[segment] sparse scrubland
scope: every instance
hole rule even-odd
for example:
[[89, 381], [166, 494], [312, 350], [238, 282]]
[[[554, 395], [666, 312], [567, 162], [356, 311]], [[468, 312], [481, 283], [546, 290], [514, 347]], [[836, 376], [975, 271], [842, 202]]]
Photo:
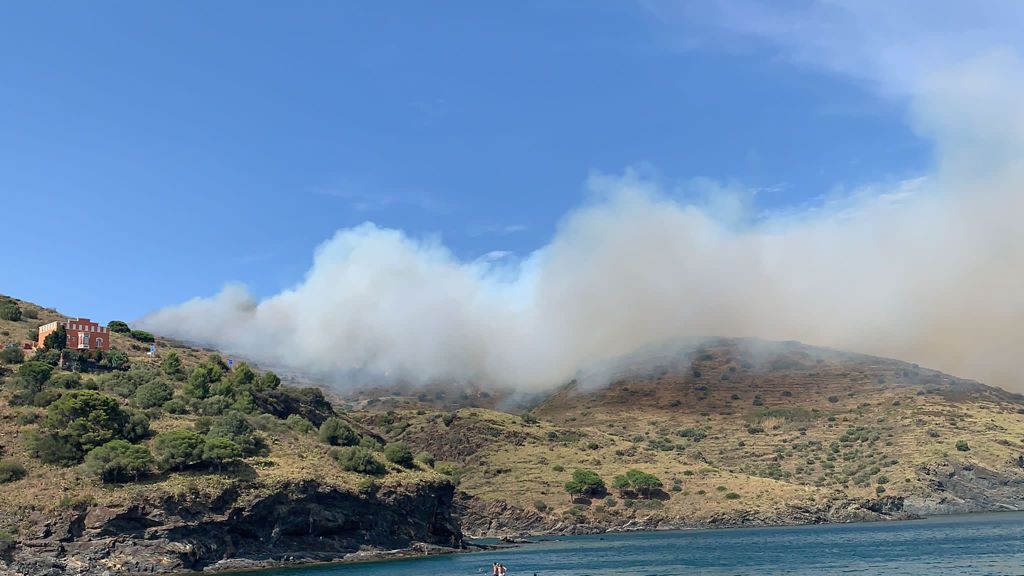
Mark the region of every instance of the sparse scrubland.
[[[514, 402], [508, 391], [451, 387], [365, 389], [335, 397], [239, 361], [228, 367], [224, 355], [131, 330], [127, 323], [111, 322], [111, 351], [85, 354], [66, 349], [57, 335], [40, 352], [6, 348], [0, 354], [0, 511], [0, 534], [5, 534], [6, 562], [26, 570], [91, 572], [67, 558], [90, 553], [96, 570], [145, 571], [247, 567], [282, 561], [342, 559], [362, 548], [390, 549], [422, 545], [461, 546], [461, 533], [490, 536], [662, 528], [867, 520], [933, 513], [1024, 508], [1024, 407], [1019, 396], [906, 363], [788, 343], [714, 340], [697, 349], [628, 366], [606, 387], [585, 390], [570, 382], [548, 395]], [[55, 311], [11, 299], [0, 301], [0, 345], [30, 340], [36, 326], [60, 318]], [[395, 530], [384, 529], [376, 517], [388, 517]]]

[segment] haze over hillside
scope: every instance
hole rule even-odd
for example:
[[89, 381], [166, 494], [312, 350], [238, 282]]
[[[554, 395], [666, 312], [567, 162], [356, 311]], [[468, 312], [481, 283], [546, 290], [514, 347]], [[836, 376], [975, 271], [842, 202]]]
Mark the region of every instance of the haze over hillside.
[[[758, 207], [756, 189], [704, 179], [667, 181], [643, 165], [614, 174], [594, 172], [586, 180], [588, 199], [566, 215], [547, 244], [521, 257], [499, 252], [477, 260], [460, 260], [443, 242], [370, 223], [340, 230], [318, 247], [305, 278], [278, 294], [257, 299], [239, 285], [149, 314], [139, 324], [154, 331], [239, 352], [254, 358], [336, 375], [341, 383], [383, 379], [423, 383], [446, 380], [546, 391], [603, 362], [667, 340], [724, 336], [793, 340], [904, 359], [1014, 390], [1024, 390], [1024, 367], [1016, 356], [1024, 314], [1024, 237], [1018, 224], [1024, 207], [1024, 69], [1017, 55], [1020, 34], [993, 17], [988, 34], [963, 40], [950, 29], [921, 31], [916, 14], [897, 8], [853, 3], [764, 11], [763, 18], [732, 21], [724, 9], [721, 26], [774, 43], [787, 56], [864, 84], [905, 111], [907, 121], [934, 149], [932, 169], [851, 188], [838, 185], [795, 207], [767, 212]], [[829, 37], [787, 27], [790, 20], [828, 23]], [[886, 21], [884, 30], [861, 23]]]
[[1024, 320], [1024, 240], [1017, 217], [1023, 212], [1024, 111], [1016, 104], [1024, 100], [1017, 61], [988, 57], [931, 80], [930, 89], [911, 100], [921, 129], [935, 138], [939, 165], [935, 173], [833, 197], [808, 209], [784, 214], [749, 214], [743, 191], [714, 189], [705, 201], [678, 197], [673, 188], [629, 171], [620, 177], [594, 175], [589, 181], [593, 199], [567, 216], [550, 244], [517, 262], [462, 262], [441, 244], [370, 224], [343, 230], [319, 247], [304, 281], [277, 295], [257, 302], [242, 286], [229, 286], [219, 294], [155, 312], [138, 322], [142, 327], [178, 338], [236, 351], [253, 358], [328, 373], [419, 382], [453, 380], [533, 390], [548, 389], [601, 362], [665, 340], [712, 336], [753, 336], [776, 340], [792, 339], [914, 361], [1015, 390], [1022, 390], [1017, 328]]

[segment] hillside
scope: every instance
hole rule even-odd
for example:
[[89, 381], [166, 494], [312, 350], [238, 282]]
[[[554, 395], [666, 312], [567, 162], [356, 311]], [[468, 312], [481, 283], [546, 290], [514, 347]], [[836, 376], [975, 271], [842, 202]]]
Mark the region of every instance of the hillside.
[[[369, 557], [375, 552], [461, 546], [461, 535], [451, 513], [454, 483], [424, 463], [391, 458], [378, 438], [334, 410], [319, 390], [280, 386], [270, 374], [254, 371], [242, 363], [228, 369], [217, 355], [157, 337], [155, 357], [147, 354], [150, 345], [123, 334], [111, 334], [111, 351], [124, 351], [128, 362], [111, 368], [108, 355], [78, 358], [66, 353], [67, 371], [51, 365], [59, 354], [29, 352], [23, 360], [5, 355], [0, 364], [0, 484], [0, 574], [4, 563], [13, 573], [44, 574], [178, 571], [184, 569], [236, 568], [280, 563]], [[21, 320], [0, 319], [0, 345], [20, 344], [34, 327], [62, 317], [54, 311], [18, 301]], [[121, 449], [97, 459], [106, 440]], [[317, 430], [334, 424], [334, 435], [326, 440]], [[179, 358], [180, 368], [168, 370], [168, 358]], [[48, 373], [32, 379], [41, 365]], [[189, 390], [201, 382], [206, 391]]]
[[[229, 368], [219, 354], [155, 336], [156, 355], [130, 334], [111, 334], [112, 348], [124, 353], [125, 363], [93, 355], [56, 366], [33, 388], [27, 381], [32, 353], [22, 361], [4, 356], [0, 411], [0, 559], [24, 573], [82, 573], [216, 569], [348, 558], [394, 549], [426, 551], [461, 547], [462, 535], [494, 536], [686, 527], [842, 522], [940, 513], [1024, 509], [1024, 406], [1021, 396], [903, 362], [784, 342], [719, 339], [668, 354], [623, 362], [609, 385], [585, 389], [574, 381], [541, 398], [524, 399], [508, 390], [486, 390], [474, 385], [417, 387], [384, 385], [340, 395], [296, 387], [240, 362]], [[62, 317], [55, 311], [18, 301], [22, 320], [0, 319], [0, 344], [19, 343], [33, 327]], [[96, 394], [110, 400], [104, 409], [125, 420], [115, 431], [87, 419], [59, 420], [73, 402], [97, 402]], [[121, 449], [149, 452], [140, 464], [125, 455], [99, 462], [84, 440], [104, 430], [122, 440]], [[196, 452], [168, 461], [167, 438], [183, 434], [197, 443]], [[57, 364], [59, 354], [42, 351], [36, 361]], [[69, 438], [61, 426], [88, 433]]]
[[[894, 360], [850, 354], [798, 344], [719, 340], [685, 353], [624, 367], [619, 378], [606, 387], [588, 391], [570, 384], [534, 407], [530, 419], [481, 409], [466, 409], [443, 416], [425, 409], [354, 415], [371, 428], [391, 434], [450, 462], [461, 471], [460, 489], [467, 495], [464, 527], [468, 533], [497, 535], [550, 530], [558, 532], [615, 528], [794, 523], [855, 520], [908, 515], [1024, 508], [1024, 405], [1018, 395]], [[611, 488], [612, 479], [632, 467], [657, 476], [664, 485], [655, 498], [647, 499]], [[609, 496], [570, 500], [563, 486], [577, 467], [594, 471], [607, 482]]]

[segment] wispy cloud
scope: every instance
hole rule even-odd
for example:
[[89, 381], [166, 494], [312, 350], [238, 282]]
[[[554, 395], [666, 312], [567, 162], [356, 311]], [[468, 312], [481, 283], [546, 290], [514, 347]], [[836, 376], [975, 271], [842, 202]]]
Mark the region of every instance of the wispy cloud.
[[506, 236], [523, 232], [529, 229], [527, 225], [519, 223], [513, 223], [509, 224], [478, 224], [473, 226], [468, 230], [467, 235], [472, 237], [493, 236]]
[[[640, 4], [659, 24], [676, 29], [681, 37], [707, 26], [726, 34], [718, 41], [725, 46], [737, 39], [760, 40], [775, 48], [778, 58], [820, 68], [852, 78], [883, 94], [901, 96], [912, 94], [931, 73], [957, 63], [977, 58], [997, 47], [1018, 51], [1024, 47], [1024, 35], [1020, 34], [1020, 22], [1024, 20], [1024, 3], [993, 0], [970, 2], [943, 0], [889, 2], [866, 0], [808, 0], [796, 2], [758, 2], [751, 0], [720, 0], [716, 2], [676, 2], [672, 0], [644, 0]], [[704, 29], [701, 35], [706, 39], [715, 37]]]
[[421, 189], [401, 187], [384, 187], [367, 185], [350, 182], [345, 182], [332, 186], [313, 188], [312, 193], [319, 196], [335, 198], [346, 202], [350, 209], [360, 213], [380, 211], [397, 208], [411, 208], [433, 214], [444, 214], [450, 212], [450, 206]]

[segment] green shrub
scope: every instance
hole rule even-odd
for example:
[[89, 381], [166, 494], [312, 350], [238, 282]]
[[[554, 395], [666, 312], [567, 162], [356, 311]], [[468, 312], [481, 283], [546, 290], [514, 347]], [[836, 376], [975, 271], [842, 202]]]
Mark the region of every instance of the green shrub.
[[961, 440], [956, 441], [955, 446], [956, 450], [963, 452], [969, 451], [970, 448], [966, 440]]
[[148, 332], [140, 330], [130, 330], [130, 337], [138, 341], [148, 343], [152, 343], [156, 341], [154, 335]]
[[132, 479], [136, 480], [152, 466], [153, 460], [149, 450], [144, 446], [132, 444], [124, 440], [118, 439], [104, 444], [89, 451], [85, 459], [85, 467], [88, 472], [98, 477], [104, 482], [122, 482]]
[[738, 493], [734, 492], [727, 492], [724, 497], [728, 500], [736, 500], [741, 498], [741, 497]]
[[110, 350], [104, 358], [101, 364], [104, 364], [116, 370], [126, 370], [130, 367], [129, 359], [126, 353], [118, 350]]
[[88, 390], [73, 390], [67, 392], [49, 406], [42, 426], [48, 430], [65, 438], [82, 454], [116, 439], [124, 438], [129, 429], [129, 414], [122, 410], [116, 400], [99, 392]]
[[183, 380], [185, 377], [185, 372], [180, 358], [176, 352], [172, 352], [166, 356], [161, 363], [161, 371], [169, 377], [176, 380]]
[[181, 470], [188, 466], [196, 464], [202, 460], [205, 443], [203, 436], [193, 431], [179, 429], [158, 434], [154, 441], [154, 450], [157, 461], [162, 469], [174, 469]]
[[310, 421], [303, 417], [297, 414], [292, 414], [287, 417], [285, 421], [288, 428], [297, 433], [306, 434], [310, 433], [316, 430], [316, 429]]
[[839, 397], [835, 395], [832, 395], [828, 397], [828, 401], [831, 403], [838, 403], [839, 401]]
[[54, 369], [52, 365], [34, 360], [22, 364], [18, 367], [17, 374], [21, 377], [40, 385], [44, 384], [49, 378]]
[[79, 462], [82, 456], [80, 448], [70, 439], [55, 432], [37, 431], [31, 431], [27, 436], [27, 446], [29, 453], [44, 463], [61, 466], [70, 466]]
[[524, 423], [528, 425], [534, 425], [539, 423], [539, 419], [531, 413], [527, 412], [521, 415], [521, 418]]
[[232, 401], [226, 397], [217, 395], [208, 397], [198, 403], [197, 408], [198, 413], [207, 416], [218, 416], [224, 414], [232, 408]]
[[374, 451], [380, 451], [382, 448], [381, 444], [376, 440], [369, 436], [363, 436], [360, 440], [358, 445], [366, 449]]
[[577, 495], [584, 496], [598, 496], [603, 495], [606, 491], [606, 487], [605, 483], [596, 472], [586, 469], [575, 469], [571, 480], [565, 483], [564, 488], [571, 496]]
[[616, 476], [613, 480], [613, 487], [619, 490], [629, 490], [646, 498], [650, 497], [653, 491], [663, 487], [662, 481], [655, 475], [635, 469], [630, 469], [623, 475]]
[[10, 483], [21, 479], [25, 477], [27, 473], [24, 467], [20, 464], [16, 462], [4, 460], [0, 460], [0, 484]]
[[702, 440], [707, 437], [707, 433], [705, 430], [698, 428], [685, 428], [685, 429], [678, 430], [676, 434], [681, 437], [690, 438], [694, 442], [698, 442]]
[[370, 450], [357, 446], [347, 446], [332, 449], [329, 454], [338, 464], [343, 470], [368, 475], [379, 475], [386, 472], [386, 468], [375, 456]]
[[384, 455], [387, 460], [393, 463], [407, 468], [413, 466], [414, 458], [407, 444], [403, 442], [394, 442], [385, 446]]
[[0, 319], [11, 321], [20, 321], [22, 318], [22, 310], [14, 301], [6, 301], [0, 302]]
[[456, 413], [447, 413], [443, 415], [442, 420], [445, 426], [448, 427], [453, 423], [456, 417]]
[[253, 455], [261, 449], [261, 443], [255, 434], [255, 430], [242, 414], [236, 411], [230, 411], [213, 422], [207, 434], [208, 439], [223, 438], [231, 441], [238, 447], [242, 455]]
[[170, 414], [176, 414], [178, 415], [188, 413], [188, 407], [182, 400], [173, 398], [162, 404], [162, 410]]
[[557, 464], [553, 466], [552, 465], [552, 470], [556, 472], [564, 472], [565, 469], [563, 465]]
[[126, 334], [131, 334], [131, 329], [128, 324], [122, 321], [114, 320], [109, 322], [107, 326], [110, 331], [115, 333]]
[[172, 399], [173, 393], [172, 387], [167, 383], [163, 381], [157, 380], [138, 387], [133, 395], [133, 403], [140, 408], [146, 409], [161, 406]]
[[191, 373], [182, 389], [182, 393], [186, 396], [196, 399], [206, 399], [210, 394], [212, 386], [221, 380], [223, 373], [218, 366], [208, 362], [204, 362], [196, 366]]
[[318, 436], [321, 442], [335, 446], [353, 446], [359, 444], [359, 437], [353, 429], [344, 421], [336, 417], [330, 417], [323, 422], [319, 429]]
[[202, 457], [204, 461], [210, 464], [219, 472], [223, 465], [239, 458], [243, 455], [244, 450], [237, 443], [226, 437], [217, 436], [215, 437], [207, 437], [203, 447]]
[[428, 467], [433, 467], [435, 463], [435, 459], [433, 455], [428, 452], [424, 451], [417, 454], [414, 460]]
[[0, 362], [7, 364], [21, 364], [25, 358], [24, 352], [22, 349], [15, 347], [11, 347], [0, 350]]
[[547, 503], [542, 500], [536, 500], [534, 503], [534, 507], [537, 511], [543, 513], [548, 509]]

